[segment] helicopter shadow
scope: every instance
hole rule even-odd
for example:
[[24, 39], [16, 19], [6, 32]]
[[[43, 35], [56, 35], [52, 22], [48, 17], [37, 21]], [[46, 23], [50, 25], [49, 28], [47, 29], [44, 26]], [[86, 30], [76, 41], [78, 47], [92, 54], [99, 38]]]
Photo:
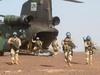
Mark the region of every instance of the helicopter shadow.
[[53, 67], [55, 66], [47, 65], [41, 65], [39, 66], [46, 67]]

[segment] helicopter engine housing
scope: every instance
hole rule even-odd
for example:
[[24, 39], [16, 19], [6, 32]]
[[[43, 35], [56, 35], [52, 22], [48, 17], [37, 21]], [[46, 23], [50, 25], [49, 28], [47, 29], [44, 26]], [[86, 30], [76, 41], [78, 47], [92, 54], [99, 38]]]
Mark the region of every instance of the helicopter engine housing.
[[52, 20], [52, 25], [55, 26], [59, 24], [60, 22], [60, 18], [56, 16], [57, 17], [53, 17]]
[[25, 15], [23, 15], [19, 17], [20, 16], [10, 15], [6, 15], [4, 18], [4, 20], [5, 24], [11, 26], [22, 25], [26, 25], [30, 24], [31, 21], [34, 20], [33, 16], [29, 15], [31, 16]]

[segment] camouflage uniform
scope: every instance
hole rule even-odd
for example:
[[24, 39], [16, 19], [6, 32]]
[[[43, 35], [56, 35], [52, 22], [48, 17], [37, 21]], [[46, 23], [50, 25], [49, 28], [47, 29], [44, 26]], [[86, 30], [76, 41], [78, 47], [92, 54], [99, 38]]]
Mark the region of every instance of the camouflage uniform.
[[21, 40], [17, 37], [16, 38], [12, 37], [13, 38], [9, 38], [8, 43], [10, 44], [11, 48], [11, 60], [14, 61], [14, 55], [15, 57], [15, 62], [19, 61], [18, 60], [18, 54], [19, 50], [14, 50], [16, 49], [12, 46], [11, 41], [15, 41], [20, 48], [21, 44]]
[[67, 64], [68, 62], [70, 67], [71, 65], [70, 63], [72, 59], [72, 49], [74, 49], [70, 46], [68, 46], [68, 42], [63, 42], [66, 41], [72, 41], [70, 42], [74, 43], [72, 39], [71, 38], [69, 39], [70, 38], [65, 38], [64, 40], [63, 38], [61, 45], [62, 43], [63, 47], [62, 45], [65, 57], [66, 67], [69, 66]]
[[32, 40], [30, 41], [28, 41], [27, 48], [27, 50], [32, 50]]
[[[32, 38], [32, 42], [35, 43], [33, 50], [34, 50], [34, 52], [37, 52], [39, 56], [40, 55], [40, 48], [38, 47], [38, 45], [41, 47], [42, 47], [42, 42], [40, 40], [36, 40], [34, 41]], [[39, 44], [37, 45], [37, 44]]]
[[58, 47], [61, 48], [60, 45], [57, 40], [53, 40], [55, 41], [52, 41], [51, 46], [52, 46], [54, 51], [54, 55], [52, 56], [56, 56], [59, 52], [59, 49], [56, 47], [60, 46]]
[[88, 46], [88, 42], [89, 44], [90, 42], [95, 46], [94, 42], [91, 40], [89, 41], [85, 41], [84, 45], [85, 43], [85, 47], [86, 57], [86, 63], [87, 65], [89, 60], [90, 60], [90, 64], [93, 64], [91, 63], [92, 61], [92, 55], [93, 49], [92, 51], [91, 47]]

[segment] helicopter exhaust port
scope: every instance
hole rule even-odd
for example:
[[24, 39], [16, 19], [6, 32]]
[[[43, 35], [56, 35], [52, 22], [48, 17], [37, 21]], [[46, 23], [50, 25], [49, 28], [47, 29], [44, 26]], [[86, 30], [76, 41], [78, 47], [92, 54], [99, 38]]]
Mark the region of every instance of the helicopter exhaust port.
[[31, 22], [32, 21], [34, 20], [33, 16], [29, 15], [31, 16], [23, 15], [19, 17], [19, 16], [12, 15], [8, 15], [4, 17], [4, 21], [6, 25], [14, 26], [17, 25], [29, 25]]
[[52, 20], [52, 25], [55, 26], [59, 24], [60, 22], [60, 18], [56, 16], [57, 17], [53, 17]]

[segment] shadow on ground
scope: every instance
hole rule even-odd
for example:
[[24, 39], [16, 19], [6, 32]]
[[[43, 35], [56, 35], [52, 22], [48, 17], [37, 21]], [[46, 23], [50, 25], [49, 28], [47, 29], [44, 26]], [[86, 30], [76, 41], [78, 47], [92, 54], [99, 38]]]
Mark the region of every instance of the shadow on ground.
[[73, 64], [79, 64], [81, 63], [71, 62]]
[[10, 65], [12, 64], [9, 62], [4, 62], [5, 64]]
[[55, 66], [47, 65], [41, 65], [39, 66], [48, 67], [53, 67]]

